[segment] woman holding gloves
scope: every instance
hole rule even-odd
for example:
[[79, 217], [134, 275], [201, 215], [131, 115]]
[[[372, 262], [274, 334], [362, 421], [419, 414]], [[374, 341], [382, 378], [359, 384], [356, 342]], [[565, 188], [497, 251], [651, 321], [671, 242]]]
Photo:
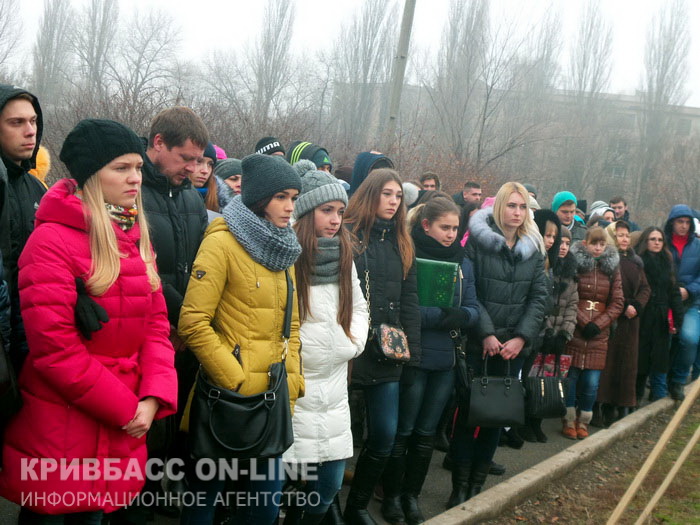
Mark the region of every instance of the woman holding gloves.
[[[24, 405], [7, 427], [0, 478], [0, 495], [14, 502], [25, 501], [19, 516], [19, 523], [48, 523], [49, 515], [63, 515], [73, 523], [100, 523], [103, 512], [111, 512], [131, 502], [143, 486], [143, 478], [125, 475], [136, 460], [144, 476], [147, 456], [145, 436], [153, 420], [175, 413], [177, 383], [165, 304], [149, 238], [148, 225], [141, 206], [141, 168], [144, 156], [141, 141], [131, 130], [114, 121], [91, 119], [81, 121], [66, 137], [60, 156], [74, 179], [60, 179], [44, 197], [36, 214], [36, 226], [19, 260], [19, 286], [29, 350], [19, 381]], [[22, 479], [22, 464], [35, 458], [60, 462], [97, 461], [97, 476], [79, 475], [78, 479], [61, 477], [62, 468], [35, 479]], [[26, 495], [54, 492], [61, 498], [38, 498], [27, 505]], [[114, 470], [107, 470], [107, 460]]]

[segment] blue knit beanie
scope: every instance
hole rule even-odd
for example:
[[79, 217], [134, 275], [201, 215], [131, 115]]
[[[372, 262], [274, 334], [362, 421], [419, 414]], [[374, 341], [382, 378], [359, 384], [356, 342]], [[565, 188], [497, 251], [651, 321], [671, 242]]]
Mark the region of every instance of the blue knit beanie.
[[577, 204], [577, 199], [575, 195], [571, 192], [567, 191], [562, 191], [555, 194], [552, 203], [552, 210], [556, 213], [563, 203], [569, 201], [573, 201], [576, 206]]

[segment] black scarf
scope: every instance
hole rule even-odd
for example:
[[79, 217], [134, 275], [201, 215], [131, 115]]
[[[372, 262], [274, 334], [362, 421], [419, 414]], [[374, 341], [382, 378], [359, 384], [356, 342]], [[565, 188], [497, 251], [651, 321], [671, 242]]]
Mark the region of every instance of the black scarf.
[[411, 234], [414, 242], [416, 253], [416, 257], [426, 259], [437, 260], [441, 261], [461, 263], [464, 256], [464, 249], [461, 245], [457, 237], [451, 246], [444, 246], [436, 240], [425, 233], [420, 224], [416, 224], [413, 228]]
[[655, 253], [645, 250], [641, 256], [644, 266], [645, 273], [650, 286], [654, 290], [660, 287], [665, 287], [671, 278], [671, 265], [667, 255], [663, 252]]

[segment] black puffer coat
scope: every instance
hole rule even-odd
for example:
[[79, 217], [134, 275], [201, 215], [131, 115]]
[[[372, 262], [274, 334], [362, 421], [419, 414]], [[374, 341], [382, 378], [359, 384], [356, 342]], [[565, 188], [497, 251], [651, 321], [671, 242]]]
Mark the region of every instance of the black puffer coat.
[[[420, 340], [421, 320], [418, 305], [415, 260], [405, 280], [403, 277], [403, 270], [394, 227], [394, 222], [377, 219], [370, 234], [370, 240], [365, 251], [355, 256], [355, 262], [362, 289], [366, 299], [365, 270], [369, 266], [371, 327], [384, 323], [398, 324], [403, 328], [408, 339], [411, 356], [410, 365], [420, 365]], [[368, 386], [386, 382], [399, 381], [403, 367], [396, 362], [380, 359], [369, 338], [365, 351], [353, 361], [352, 378], [352, 386]], [[361, 243], [360, 249], [364, 248], [364, 240], [360, 239]]]
[[477, 295], [480, 307], [480, 320], [469, 341], [469, 350], [481, 356], [482, 340], [493, 334], [502, 343], [515, 337], [522, 337], [526, 342], [522, 356], [527, 355], [536, 341], [542, 325], [549, 294], [544, 267], [544, 257], [539, 249], [540, 241], [534, 237], [524, 236], [517, 241], [513, 249], [509, 249], [504, 236], [493, 221], [492, 208], [487, 208], [476, 213], [470, 220], [470, 235], [467, 245], [467, 255], [473, 263]]
[[151, 241], [155, 251], [158, 271], [161, 278], [170, 322], [173, 326], [177, 326], [180, 310], [189, 279], [192, 266], [208, 222], [207, 213], [203, 201], [188, 179], [179, 186], [173, 186], [165, 176], [159, 172], [146, 156], [143, 171], [142, 195], [144, 207], [148, 216]]

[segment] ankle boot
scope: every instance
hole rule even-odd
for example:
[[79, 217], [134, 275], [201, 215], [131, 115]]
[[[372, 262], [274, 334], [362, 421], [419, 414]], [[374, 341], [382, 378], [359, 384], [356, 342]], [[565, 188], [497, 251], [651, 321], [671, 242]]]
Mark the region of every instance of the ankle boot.
[[423, 436], [414, 434], [409, 443], [409, 447], [407, 452], [406, 471], [401, 499], [402, 506], [407, 524], [412, 525], [423, 523], [425, 519], [418, 505], [418, 497], [421, 492], [423, 484], [429, 470], [434, 446], [434, 436]]
[[548, 440], [547, 436], [543, 432], [541, 427], [542, 419], [536, 418], [529, 418], [525, 421], [531, 429], [537, 441], [541, 443], [546, 443]]
[[454, 463], [452, 471], [452, 491], [450, 495], [446, 506], [448, 509], [456, 506], [467, 500], [467, 493], [471, 470], [471, 463], [462, 464]]
[[593, 415], [591, 420], [590, 425], [599, 428], [603, 428], [604, 426], [602, 411], [600, 403], [595, 402], [592, 411]]
[[336, 494], [333, 501], [329, 507], [322, 522], [322, 525], [344, 525], [345, 523], [343, 518], [338, 494]]
[[378, 482], [389, 458], [378, 456], [364, 448], [359, 457], [355, 467], [355, 471], [352, 484], [348, 496], [344, 516], [346, 523], [353, 525], [375, 525], [376, 522], [367, 511], [367, 507], [373, 492], [375, 484]]
[[603, 424], [603, 428], [607, 428], [615, 422], [615, 406], [608, 404], [602, 404], [601, 408], [602, 412]]
[[408, 443], [410, 436], [406, 436], [396, 435], [394, 445], [389, 459], [387, 463], [382, 477], [383, 493], [383, 498], [381, 508], [381, 512], [384, 519], [390, 524], [401, 524], [405, 523], [405, 519], [401, 504], [401, 490], [404, 479], [407, 460], [406, 452]]
[[467, 491], [467, 500], [479, 494], [486, 480], [490, 466], [490, 462], [473, 464], [471, 471]]

